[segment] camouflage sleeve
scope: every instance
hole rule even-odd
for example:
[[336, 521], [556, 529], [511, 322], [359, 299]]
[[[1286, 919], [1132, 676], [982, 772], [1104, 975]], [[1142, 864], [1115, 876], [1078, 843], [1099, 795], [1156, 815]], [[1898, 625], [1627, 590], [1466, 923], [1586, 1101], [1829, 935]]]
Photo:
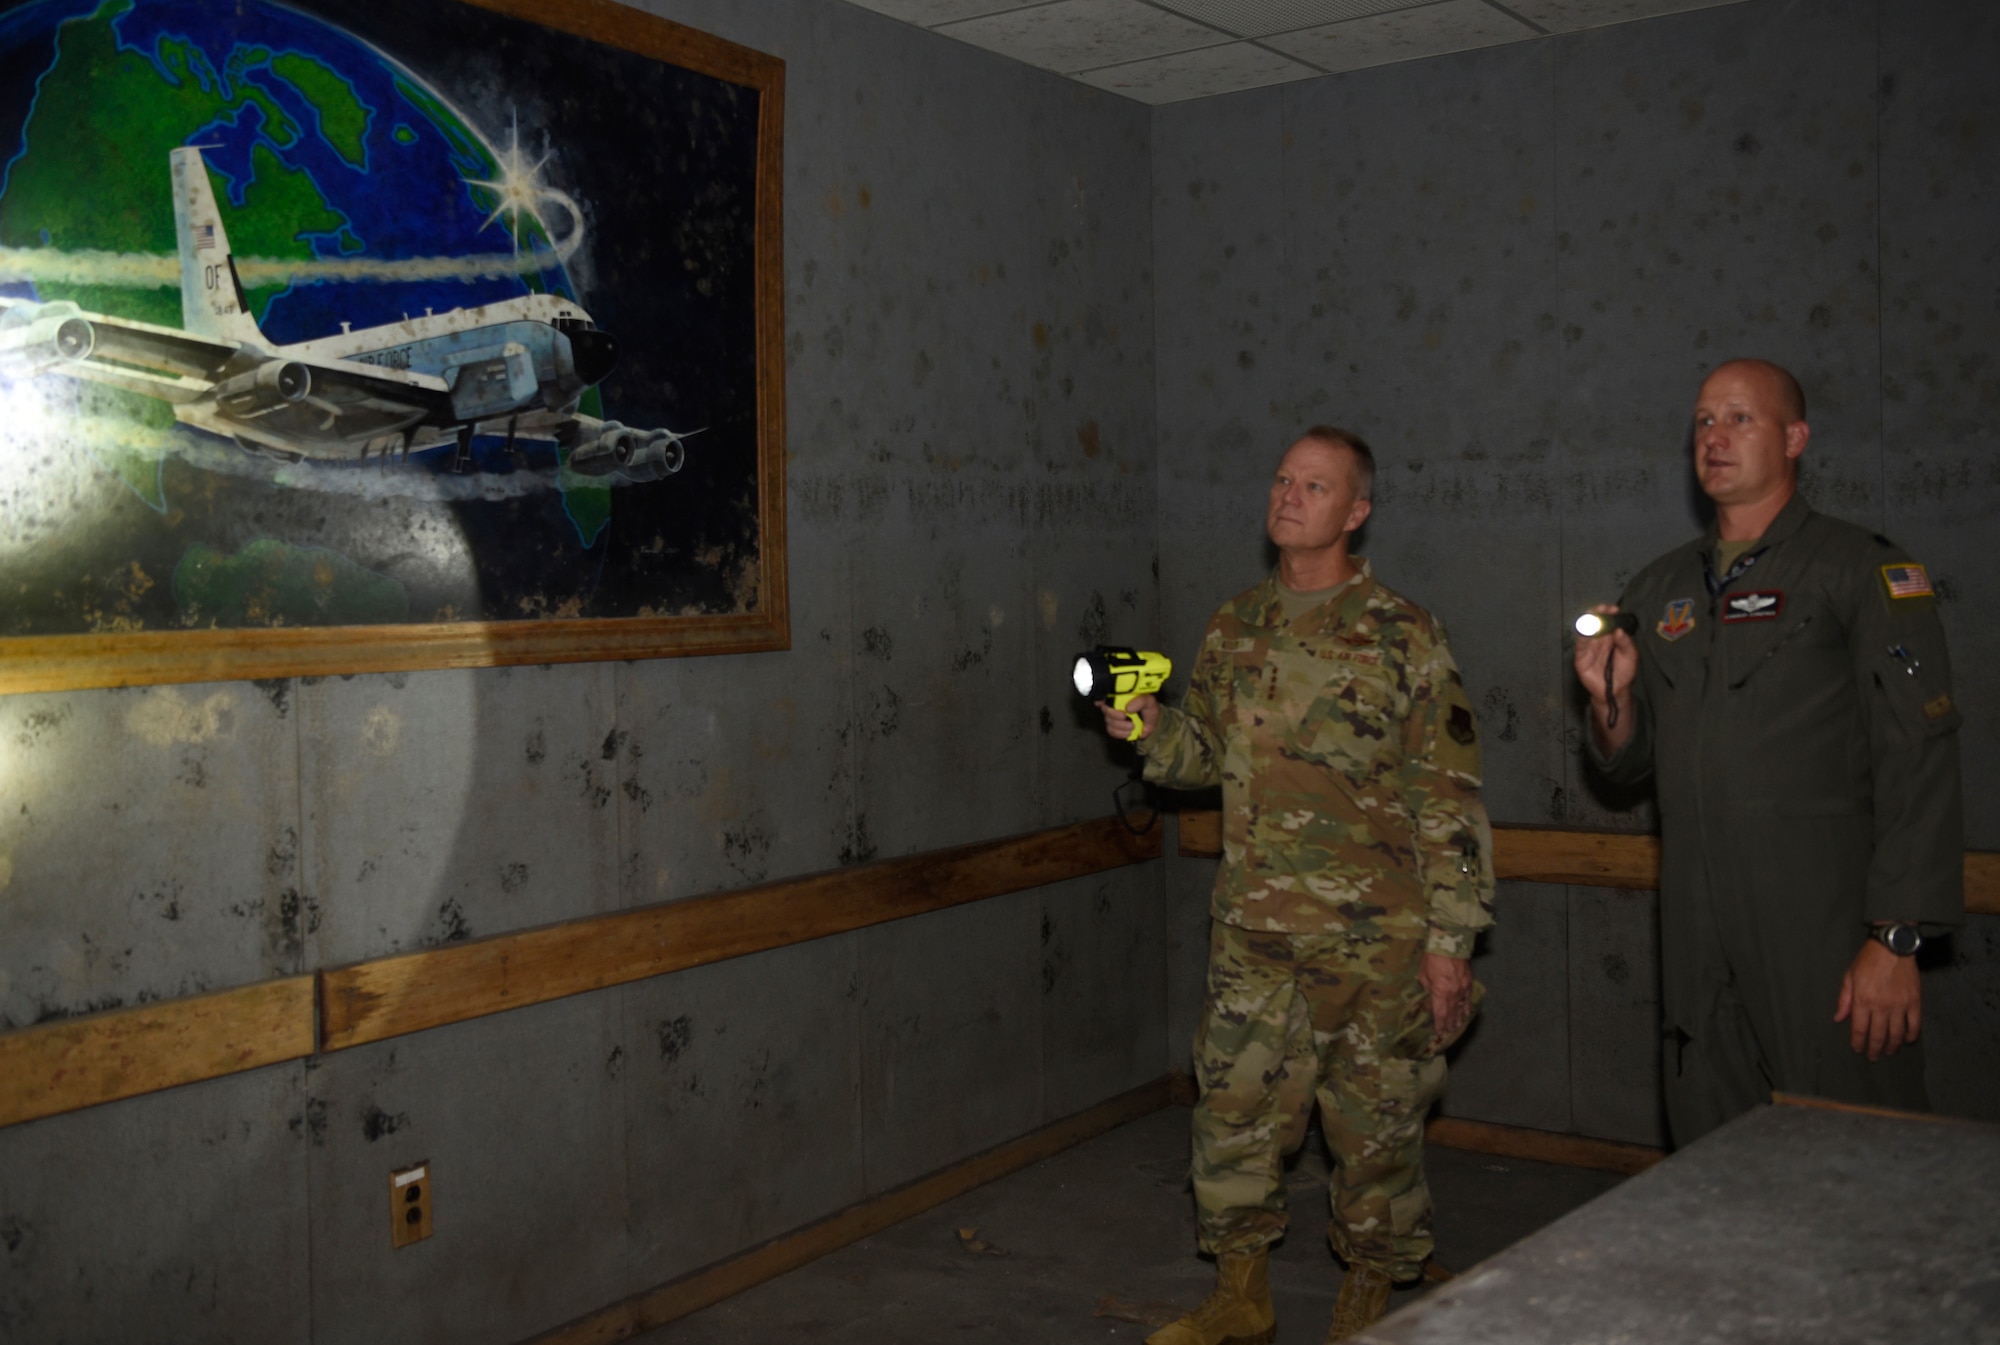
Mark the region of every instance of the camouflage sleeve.
[[1138, 748], [1144, 760], [1144, 779], [1181, 790], [1205, 788], [1222, 783], [1224, 745], [1219, 713], [1226, 700], [1227, 665], [1218, 652], [1218, 630], [1212, 623], [1207, 631], [1180, 708], [1161, 705], [1161, 723], [1157, 733], [1139, 741]]
[[1491, 925], [1494, 890], [1491, 827], [1480, 796], [1481, 756], [1477, 723], [1459, 673], [1442, 637], [1411, 649], [1411, 708], [1407, 719], [1403, 779], [1405, 805], [1412, 822], [1419, 872], [1429, 902], [1428, 952], [1455, 958], [1470, 957], [1477, 932]]

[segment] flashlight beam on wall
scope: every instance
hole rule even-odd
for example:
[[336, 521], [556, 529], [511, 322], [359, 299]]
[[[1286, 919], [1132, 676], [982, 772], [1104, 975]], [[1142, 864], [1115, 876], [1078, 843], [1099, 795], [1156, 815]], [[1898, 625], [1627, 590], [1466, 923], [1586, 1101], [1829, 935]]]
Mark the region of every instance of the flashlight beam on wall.
[[[1108, 701], [1114, 709], [1124, 713], [1134, 697], [1156, 693], [1171, 675], [1172, 661], [1160, 653], [1116, 646], [1098, 646], [1094, 650], [1078, 655], [1073, 663], [1072, 680], [1077, 694], [1088, 701]], [[1141, 738], [1145, 731], [1143, 721], [1133, 714], [1127, 742]]]
[[1624, 630], [1628, 635], [1637, 633], [1638, 627], [1637, 615], [1629, 612], [1620, 612], [1609, 614], [1586, 612], [1575, 619], [1574, 628], [1579, 635], [1590, 638], [1610, 633], [1615, 630]]

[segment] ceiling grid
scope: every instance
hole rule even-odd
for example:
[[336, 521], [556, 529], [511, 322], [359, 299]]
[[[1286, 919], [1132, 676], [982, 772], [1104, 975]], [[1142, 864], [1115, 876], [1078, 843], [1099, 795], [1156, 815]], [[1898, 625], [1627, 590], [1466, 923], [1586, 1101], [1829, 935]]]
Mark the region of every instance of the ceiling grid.
[[1735, 3], [1744, 0], [1014, 0], [848, 0], [853, 4], [1142, 102], [1170, 103], [1357, 69]]

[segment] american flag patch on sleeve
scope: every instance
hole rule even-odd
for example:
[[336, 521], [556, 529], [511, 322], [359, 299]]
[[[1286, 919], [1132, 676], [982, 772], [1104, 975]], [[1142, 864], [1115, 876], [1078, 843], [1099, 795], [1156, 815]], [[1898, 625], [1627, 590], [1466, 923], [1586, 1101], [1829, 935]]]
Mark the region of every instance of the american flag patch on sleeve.
[[1925, 568], [1917, 563], [1889, 564], [1880, 568], [1891, 598], [1904, 599], [1935, 596]]

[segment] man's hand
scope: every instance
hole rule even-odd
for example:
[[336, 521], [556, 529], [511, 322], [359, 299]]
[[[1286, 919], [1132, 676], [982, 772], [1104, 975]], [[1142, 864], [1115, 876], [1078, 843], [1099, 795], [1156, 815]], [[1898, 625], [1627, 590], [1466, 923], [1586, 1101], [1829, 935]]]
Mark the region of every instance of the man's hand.
[[1468, 960], [1425, 952], [1417, 977], [1428, 993], [1433, 1017], [1436, 1040], [1446, 1040], [1464, 1027], [1469, 1017], [1473, 978]]
[[1153, 695], [1146, 694], [1132, 698], [1125, 712], [1114, 709], [1107, 699], [1096, 702], [1102, 711], [1107, 732], [1113, 737], [1122, 741], [1128, 739], [1131, 731], [1132, 717], [1136, 716], [1144, 725], [1144, 737], [1150, 737], [1156, 733], [1159, 727], [1161, 716], [1159, 703]]
[[1917, 1039], [1920, 1031], [1920, 976], [1914, 957], [1898, 956], [1872, 938], [1864, 944], [1843, 977], [1834, 1022], [1851, 1021], [1851, 1048], [1857, 1053], [1865, 1053], [1872, 1062]]
[[[1599, 750], [1607, 756], [1619, 751], [1631, 738], [1635, 727], [1631, 690], [1638, 671], [1638, 650], [1629, 633], [1615, 628], [1609, 634], [1575, 639], [1573, 663], [1578, 679], [1592, 700], [1591, 725]], [[1600, 615], [1613, 615], [1619, 610], [1615, 605], [1601, 604], [1590, 609]], [[1615, 727], [1610, 724], [1609, 708], [1614, 699], [1619, 711]], [[1607, 662], [1612, 663], [1610, 684], [1607, 689], [1605, 671]]]

